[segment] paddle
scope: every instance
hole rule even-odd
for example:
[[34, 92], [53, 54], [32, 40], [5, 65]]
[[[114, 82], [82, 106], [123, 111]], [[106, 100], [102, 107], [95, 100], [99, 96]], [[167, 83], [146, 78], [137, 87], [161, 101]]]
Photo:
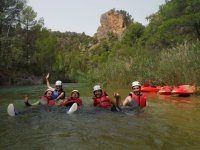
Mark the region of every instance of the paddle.
[[77, 110], [78, 106], [77, 103], [73, 103], [73, 104], [70, 108], [66, 113], [68, 114], [72, 114], [73, 113]]
[[9, 104], [7, 108], [8, 115], [13, 116], [15, 116], [14, 105], [13, 104]]

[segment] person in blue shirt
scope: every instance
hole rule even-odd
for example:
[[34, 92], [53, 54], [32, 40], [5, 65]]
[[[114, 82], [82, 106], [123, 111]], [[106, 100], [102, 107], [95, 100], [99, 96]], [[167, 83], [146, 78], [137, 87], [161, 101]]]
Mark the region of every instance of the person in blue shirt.
[[63, 101], [65, 98], [65, 91], [63, 90], [62, 81], [59, 80], [55, 82], [55, 88], [53, 88], [50, 84], [49, 79], [48, 81], [49, 76], [49, 72], [46, 77], [46, 83], [48, 88], [51, 89], [52, 89], [53, 93], [52, 98], [54, 99], [56, 103], [61, 104], [59, 103], [63, 103]]

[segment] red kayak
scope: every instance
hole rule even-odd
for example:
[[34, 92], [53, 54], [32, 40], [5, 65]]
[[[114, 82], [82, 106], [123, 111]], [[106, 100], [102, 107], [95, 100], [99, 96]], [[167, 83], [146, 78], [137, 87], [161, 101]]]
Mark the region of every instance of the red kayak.
[[162, 86], [158, 92], [160, 95], [171, 95], [172, 93], [172, 87], [170, 86], [163, 86], [163, 88]]
[[179, 85], [181, 86], [174, 87], [172, 91], [172, 95], [173, 94], [181, 96], [190, 96], [190, 94], [193, 94], [195, 90], [195, 87], [194, 86], [186, 85]]
[[149, 86], [144, 85], [141, 87], [141, 91], [144, 92], [158, 92], [160, 88], [160, 86], [156, 86], [148, 85]]

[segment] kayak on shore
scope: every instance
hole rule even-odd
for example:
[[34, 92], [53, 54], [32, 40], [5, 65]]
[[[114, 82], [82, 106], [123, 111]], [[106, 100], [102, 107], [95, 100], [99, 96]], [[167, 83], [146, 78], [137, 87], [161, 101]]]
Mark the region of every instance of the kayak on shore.
[[141, 91], [143, 92], [156, 93], [158, 92], [158, 94], [163, 95], [168, 95], [183, 96], [189, 96], [194, 93], [196, 92], [196, 87], [194, 86], [189, 85], [185, 85], [173, 86], [175, 87], [171, 86], [153, 86], [150, 84], [145, 84], [141, 87]]
[[194, 89], [196, 89], [195, 86], [187, 85], [179, 85], [181, 86], [177, 86], [173, 88], [172, 93], [173, 95], [182, 96], [189, 96], [194, 93], [195, 93], [196, 90]]
[[154, 86], [150, 84], [145, 84], [141, 86], [141, 91], [144, 92], [154, 92], [152, 93], [158, 92], [161, 87], [159, 86]]
[[170, 86], [163, 86], [163, 88], [162, 86], [158, 92], [160, 95], [171, 95], [172, 93], [172, 89], [174, 89]]

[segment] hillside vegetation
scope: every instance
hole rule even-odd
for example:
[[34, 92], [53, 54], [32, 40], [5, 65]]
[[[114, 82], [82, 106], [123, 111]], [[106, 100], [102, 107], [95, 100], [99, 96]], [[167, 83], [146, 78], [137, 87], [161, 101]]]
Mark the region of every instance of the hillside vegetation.
[[200, 41], [200, 0], [169, 0], [164, 4], [160, 6], [158, 11], [147, 16], [149, 23], [146, 27], [135, 21], [129, 13], [123, 10], [118, 10], [112, 9], [113, 12], [121, 13], [124, 16], [126, 29], [121, 39], [115, 33], [107, 32], [105, 37], [99, 40], [95, 35], [92, 38], [84, 33], [79, 33], [67, 32], [63, 33], [59, 32], [54, 32], [44, 27], [44, 18], [36, 20], [37, 14], [30, 6], [27, 6], [25, 0], [2, 0], [0, 6], [0, 68], [1, 72], [0, 77], [0, 85], [27, 84], [36, 84], [49, 71], [51, 75], [51, 81], [58, 79], [68, 82], [84, 82], [92, 84], [99, 83], [105, 86], [122, 87], [130, 86], [130, 83], [134, 80], [138, 80], [144, 83], [151, 83], [159, 85], [200, 84]]

